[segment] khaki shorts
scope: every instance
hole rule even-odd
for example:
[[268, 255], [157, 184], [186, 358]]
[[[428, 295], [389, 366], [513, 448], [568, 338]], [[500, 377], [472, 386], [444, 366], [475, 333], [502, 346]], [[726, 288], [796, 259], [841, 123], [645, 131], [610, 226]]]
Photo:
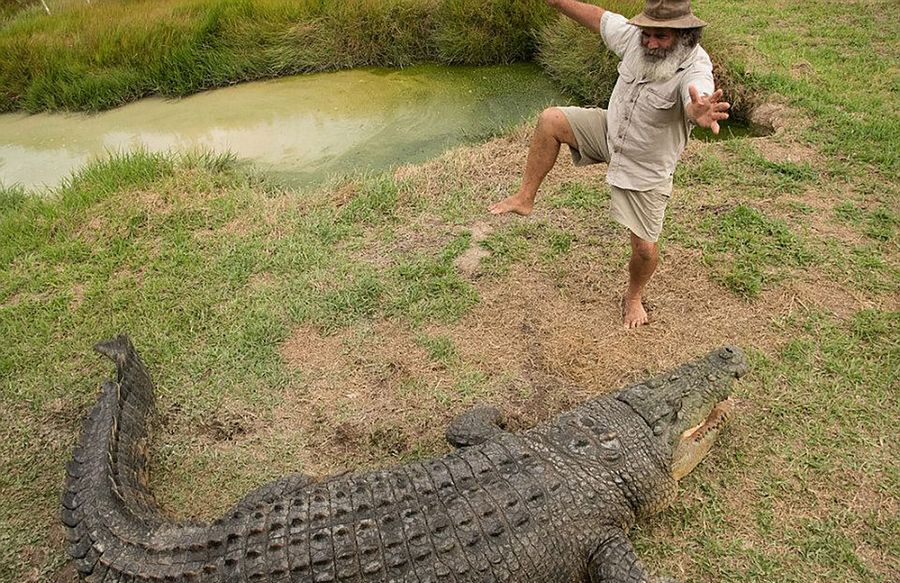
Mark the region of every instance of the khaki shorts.
[[[662, 227], [666, 208], [672, 192], [672, 183], [646, 191], [639, 191], [624, 189], [611, 185], [610, 211], [613, 218], [641, 239], [653, 242], [658, 240]], [[597, 108], [559, 107], [569, 123], [576, 139], [577, 148], [569, 146], [573, 162], [577, 167], [609, 161], [606, 110]]]

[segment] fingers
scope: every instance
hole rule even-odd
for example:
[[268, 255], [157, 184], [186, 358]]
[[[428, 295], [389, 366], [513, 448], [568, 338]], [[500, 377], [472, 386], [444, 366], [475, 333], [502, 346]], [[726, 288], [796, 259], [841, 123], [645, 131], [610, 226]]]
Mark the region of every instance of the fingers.
[[717, 121], [711, 121], [713, 122], [709, 126], [712, 132], [712, 133], [717, 135], [719, 133], [720, 129], [719, 125]]
[[695, 85], [689, 85], [688, 89], [690, 98], [692, 103], [712, 106], [714, 111], [724, 111], [730, 108], [729, 102], [719, 101], [723, 95], [723, 90], [721, 89], [716, 90], [713, 94], [701, 96]]
[[700, 102], [700, 97], [698, 91], [694, 85], [689, 85], [688, 90], [689, 88], [689, 95], [692, 103], [696, 104]]

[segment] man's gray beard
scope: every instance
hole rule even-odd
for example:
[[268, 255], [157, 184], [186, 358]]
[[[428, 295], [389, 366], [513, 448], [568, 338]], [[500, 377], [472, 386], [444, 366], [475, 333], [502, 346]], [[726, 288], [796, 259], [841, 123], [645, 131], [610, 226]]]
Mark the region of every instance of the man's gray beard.
[[641, 54], [641, 66], [643, 78], [653, 81], [664, 81], [671, 78], [676, 72], [681, 63], [694, 48], [678, 43], [676, 46], [668, 50], [663, 58], [655, 58], [648, 55], [646, 47]]

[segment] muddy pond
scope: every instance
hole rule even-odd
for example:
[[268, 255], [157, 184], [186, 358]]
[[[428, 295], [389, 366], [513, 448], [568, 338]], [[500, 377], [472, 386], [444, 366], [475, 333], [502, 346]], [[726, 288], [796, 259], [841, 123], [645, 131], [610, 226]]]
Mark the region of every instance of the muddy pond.
[[215, 152], [230, 152], [289, 183], [308, 186], [331, 175], [383, 170], [398, 164], [421, 162], [457, 144], [483, 139], [530, 118], [547, 105], [567, 102], [535, 64], [518, 64], [505, 66], [475, 67], [416, 66], [400, 70], [366, 69], [299, 76], [237, 85], [178, 99], [149, 98], [98, 114], [0, 114], [0, 184], [20, 184], [30, 191], [50, 190], [93, 159], [141, 148], [151, 152], [205, 150]]

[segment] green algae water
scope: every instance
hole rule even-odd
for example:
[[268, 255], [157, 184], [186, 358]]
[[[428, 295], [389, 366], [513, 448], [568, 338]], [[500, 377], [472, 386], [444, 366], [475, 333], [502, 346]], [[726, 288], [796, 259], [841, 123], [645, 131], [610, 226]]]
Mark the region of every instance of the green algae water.
[[460, 143], [484, 138], [532, 117], [546, 105], [566, 103], [564, 98], [534, 64], [519, 64], [503, 66], [477, 67], [416, 66], [401, 70], [367, 69], [308, 75], [232, 86], [176, 100], [151, 98], [98, 114], [0, 114], [0, 183], [9, 186], [20, 184], [29, 190], [51, 189], [92, 160], [141, 148], [151, 152], [206, 150], [219, 153], [230, 152], [291, 183], [309, 185], [332, 175], [381, 170], [400, 164], [420, 162]]

